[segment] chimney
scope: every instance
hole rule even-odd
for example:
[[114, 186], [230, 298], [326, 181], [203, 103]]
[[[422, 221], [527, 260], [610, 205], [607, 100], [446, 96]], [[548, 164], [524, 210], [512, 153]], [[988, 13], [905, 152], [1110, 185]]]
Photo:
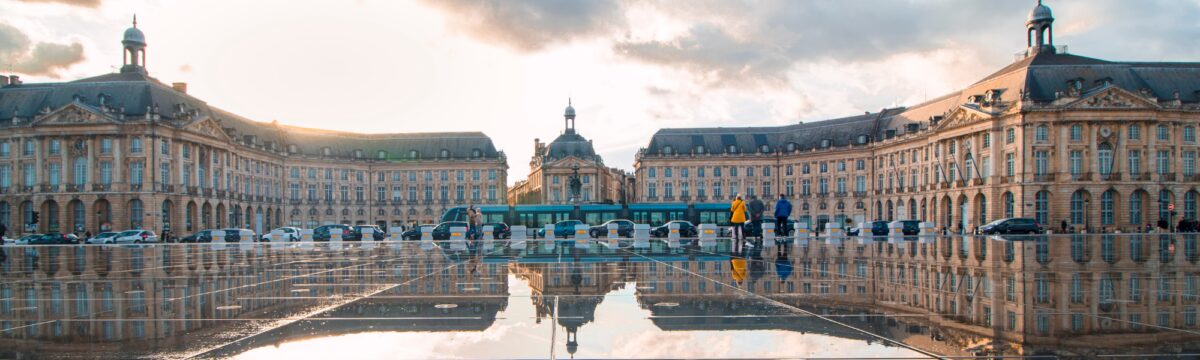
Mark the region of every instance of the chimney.
[[9, 85], [9, 78], [6, 76], [0, 75], [0, 88], [2, 88]]
[[172, 84], [172, 88], [177, 91], [186, 94], [187, 92], [187, 83], [185, 82], [173, 82]]
[[9, 83], [11, 85], [20, 85], [21, 83], [20, 79], [18, 75], [11, 75], [10, 78], [11, 79]]

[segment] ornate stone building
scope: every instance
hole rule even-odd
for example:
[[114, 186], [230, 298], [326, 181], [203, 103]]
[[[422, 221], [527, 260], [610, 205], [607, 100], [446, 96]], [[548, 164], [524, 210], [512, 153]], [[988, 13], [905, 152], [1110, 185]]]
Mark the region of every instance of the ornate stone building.
[[[595, 152], [592, 141], [581, 136], [575, 129], [576, 110], [569, 104], [564, 113], [564, 132], [548, 144], [541, 143], [539, 139], [534, 140], [535, 152], [530, 162], [530, 173], [527, 179], [518, 182], [509, 190], [508, 199], [510, 204], [560, 204], [601, 202], [606, 203], [625, 203], [627, 198], [626, 185], [630, 183], [629, 176], [620, 169], [606, 167], [601, 157]], [[572, 189], [572, 179], [578, 179], [578, 193]]]
[[939, 227], [970, 230], [995, 219], [1007, 217], [1031, 217], [1058, 230], [1064, 221], [1073, 229], [1134, 229], [1153, 223], [1197, 217], [1197, 127], [1200, 123], [1200, 63], [1153, 63], [1108, 61], [1063, 53], [1053, 45], [1052, 26], [1054, 20], [1048, 7], [1040, 4], [1027, 17], [1027, 48], [1023, 58], [961, 90], [911, 107], [892, 108], [845, 118], [773, 127], [679, 129], [661, 129], [636, 157], [637, 202], [728, 202], [735, 193], [773, 196], [781, 192], [792, 197], [796, 217], [814, 222], [917, 219], [936, 222]]
[[135, 25], [124, 33], [125, 64], [119, 72], [62, 83], [24, 84], [15, 76], [0, 79], [0, 221], [16, 232], [31, 221], [34, 211], [40, 212], [41, 221], [32, 232], [143, 228], [161, 231], [169, 226], [177, 235], [207, 228], [240, 227], [264, 231], [283, 225], [310, 227], [330, 223], [394, 225], [434, 221], [446, 207], [471, 203], [505, 203], [507, 160], [486, 135], [476, 132], [452, 133], [361, 134], [300, 128], [250, 120], [217, 108], [187, 94], [185, 83], [169, 86], [148, 75], [145, 66], [145, 37]]

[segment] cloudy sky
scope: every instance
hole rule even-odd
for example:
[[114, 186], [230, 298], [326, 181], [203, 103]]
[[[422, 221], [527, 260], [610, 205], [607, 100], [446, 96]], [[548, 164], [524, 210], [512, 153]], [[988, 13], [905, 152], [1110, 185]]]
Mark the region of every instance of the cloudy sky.
[[[509, 155], [512, 181], [524, 179], [534, 137], [547, 141], [561, 133], [563, 108], [570, 96], [579, 112], [578, 130], [593, 141], [608, 165], [631, 169], [635, 153], [659, 127], [772, 125], [817, 120], [915, 103], [960, 88], [1010, 62], [1025, 45], [1024, 20], [1035, 1], [952, 1], [924, 0], [802, 1], [608, 0], [566, 1], [368, 0], [346, 1], [255, 0], [154, 1], [139, 0], [0, 0], [0, 72], [16, 72], [28, 81], [63, 81], [112, 71], [121, 64], [120, 37], [135, 12], [148, 40], [148, 71], [163, 82], [189, 82], [189, 92], [217, 106], [257, 120], [361, 132], [484, 131]], [[1086, 0], [1048, 0], [1056, 18], [1055, 41], [1077, 54], [1113, 60], [1164, 61], [1200, 61], [1200, 0], [1150, 1]]]

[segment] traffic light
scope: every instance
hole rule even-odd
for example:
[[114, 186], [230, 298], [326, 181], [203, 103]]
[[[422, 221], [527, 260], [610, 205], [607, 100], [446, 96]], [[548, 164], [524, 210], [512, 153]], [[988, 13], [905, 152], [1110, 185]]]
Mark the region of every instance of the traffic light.
[[31, 224], [38, 224], [40, 220], [40, 213], [37, 211], [33, 211], [32, 213]]

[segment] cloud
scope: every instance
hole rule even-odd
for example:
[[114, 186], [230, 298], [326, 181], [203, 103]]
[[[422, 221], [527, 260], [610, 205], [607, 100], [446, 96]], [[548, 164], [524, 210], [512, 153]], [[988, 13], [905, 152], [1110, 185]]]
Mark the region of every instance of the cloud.
[[524, 52], [536, 51], [556, 43], [565, 43], [579, 38], [601, 35], [624, 27], [625, 22], [621, 4], [616, 0], [567, 1], [547, 0], [517, 1], [491, 0], [478, 1], [466, 0], [427, 0], [428, 4], [447, 12], [447, 20], [452, 27], [462, 30], [477, 38], [502, 44]]
[[15, 72], [28, 75], [40, 75], [55, 78], [60, 76], [59, 72], [84, 61], [83, 45], [79, 43], [64, 44], [41, 42], [35, 43], [24, 33], [18, 29], [7, 24], [0, 23], [0, 65], [6, 68], [10, 65]]
[[190, 73], [192, 70], [192, 66], [189, 64], [182, 64], [178, 69], [179, 72], [184, 73]]
[[63, 4], [71, 6], [83, 7], [90, 8], [98, 8], [101, 4], [101, 0], [17, 0], [19, 1], [29, 3], [52, 3]]

